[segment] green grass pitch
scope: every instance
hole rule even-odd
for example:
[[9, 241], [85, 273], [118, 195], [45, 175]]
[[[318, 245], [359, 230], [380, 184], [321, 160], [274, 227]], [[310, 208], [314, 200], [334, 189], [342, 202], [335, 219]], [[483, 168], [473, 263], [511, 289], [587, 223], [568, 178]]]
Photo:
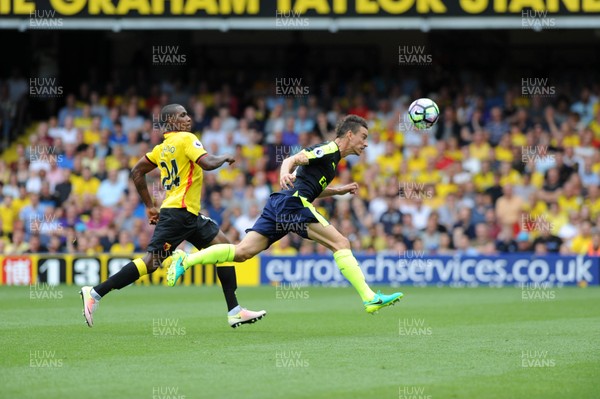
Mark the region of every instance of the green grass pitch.
[[520, 288], [404, 288], [405, 297], [397, 305], [372, 316], [366, 314], [356, 293], [350, 288], [288, 287], [287, 291], [276, 291], [275, 287], [239, 288], [238, 295], [243, 306], [269, 311], [267, 317], [256, 324], [232, 329], [226, 323], [224, 301], [219, 287], [155, 287], [133, 286], [112, 293], [102, 300], [92, 330], [84, 324], [77, 287], [54, 287], [0, 287], [0, 326], [2, 347], [0, 359], [1, 398], [102, 398], [182, 399], [205, 398], [391, 398], [395, 399], [498, 398], [600, 398], [600, 288], [555, 288], [536, 300], [528, 299]]

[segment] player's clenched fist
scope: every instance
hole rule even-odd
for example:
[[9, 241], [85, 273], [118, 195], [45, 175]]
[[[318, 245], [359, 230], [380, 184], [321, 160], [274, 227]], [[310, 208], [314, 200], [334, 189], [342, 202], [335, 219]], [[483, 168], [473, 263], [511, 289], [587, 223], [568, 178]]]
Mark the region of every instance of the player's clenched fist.
[[157, 208], [153, 207], [151, 208], [147, 208], [146, 211], [147, 216], [151, 225], [155, 225], [158, 223], [159, 217], [159, 212]]
[[359, 187], [357, 183], [353, 182], [342, 187], [343, 193], [357, 194]]

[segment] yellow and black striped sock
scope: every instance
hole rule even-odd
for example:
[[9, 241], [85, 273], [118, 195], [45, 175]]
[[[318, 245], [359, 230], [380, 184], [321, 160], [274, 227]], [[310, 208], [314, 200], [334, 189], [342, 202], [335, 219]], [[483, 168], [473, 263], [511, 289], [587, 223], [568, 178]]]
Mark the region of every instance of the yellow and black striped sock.
[[102, 297], [112, 290], [115, 289], [120, 289], [136, 281], [141, 276], [148, 274], [147, 267], [142, 258], [137, 258], [127, 264], [118, 272], [100, 284], [94, 287], [95, 292]]

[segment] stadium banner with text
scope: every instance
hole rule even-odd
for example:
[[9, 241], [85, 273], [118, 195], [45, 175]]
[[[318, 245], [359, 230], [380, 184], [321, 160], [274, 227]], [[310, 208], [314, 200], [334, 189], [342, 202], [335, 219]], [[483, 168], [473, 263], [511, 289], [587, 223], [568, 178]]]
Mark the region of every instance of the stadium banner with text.
[[[526, 254], [511, 254], [495, 256], [422, 256], [412, 254], [411, 258], [400, 257], [396, 255], [386, 255], [356, 256], [369, 284], [414, 285], [485, 286], [517, 286], [525, 284], [572, 285], [598, 285], [600, 281], [599, 257], [547, 255], [538, 257]], [[332, 256], [303, 256], [293, 257], [261, 256], [261, 284], [274, 284], [322, 285], [334, 286], [348, 284], [336, 265]]]
[[208, 18], [249, 17], [263, 18], [268, 17], [325, 17], [329, 18], [342, 17], [390, 17], [405, 16], [409, 17], [432, 16], [465, 17], [490, 16], [521, 16], [523, 12], [532, 13], [543, 13], [538, 17], [577, 15], [592, 15], [600, 13], [600, 0], [417, 0], [228, 0], [39, 0], [0, 0], [0, 17], [67, 18], [71, 17], [82, 18], [123, 17], [131, 18], [140, 17], [170, 18], [175, 17], [201, 17]]
[[[97, 284], [116, 273], [134, 257], [144, 256], [141, 254], [130, 256], [99, 254], [95, 256], [63, 254], [52, 255], [46, 254], [32, 254], [29, 255], [0, 256], [0, 285], [29, 285], [39, 283], [54, 285], [63, 284], [80, 286]], [[187, 272], [184, 276], [181, 284], [186, 286], [215, 285], [218, 281], [214, 265], [201, 265], [193, 267], [191, 272]], [[259, 284], [259, 258], [253, 258], [241, 264], [237, 264], [237, 274], [239, 286], [254, 286]], [[166, 276], [167, 268], [158, 268], [154, 273], [144, 276], [134, 283], [137, 285], [166, 285]]]

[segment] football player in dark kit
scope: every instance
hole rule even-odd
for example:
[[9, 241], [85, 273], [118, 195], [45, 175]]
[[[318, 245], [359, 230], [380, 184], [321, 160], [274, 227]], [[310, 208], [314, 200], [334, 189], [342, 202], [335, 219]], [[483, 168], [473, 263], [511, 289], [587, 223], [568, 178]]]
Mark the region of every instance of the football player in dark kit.
[[213, 264], [232, 261], [241, 262], [253, 257], [290, 232], [320, 243], [332, 251], [336, 263], [345, 278], [349, 280], [360, 296], [368, 313], [375, 313], [381, 308], [394, 304], [404, 295], [400, 292], [389, 295], [373, 292], [368, 285], [355, 257], [352, 253], [350, 242], [321, 215], [317, 211], [312, 204], [315, 199], [348, 193], [355, 194], [359, 186], [355, 183], [333, 188], [327, 187], [335, 177], [337, 164], [343, 158], [350, 155], [360, 155], [367, 146], [368, 129], [365, 119], [355, 115], [348, 115], [339, 122], [336, 128], [336, 139], [305, 149], [283, 161], [280, 172], [280, 185], [282, 190], [271, 195], [260, 217], [239, 244], [217, 244], [193, 254], [188, 254], [182, 251], [175, 251], [167, 275], [168, 285], [173, 286], [189, 267], [198, 264]]

